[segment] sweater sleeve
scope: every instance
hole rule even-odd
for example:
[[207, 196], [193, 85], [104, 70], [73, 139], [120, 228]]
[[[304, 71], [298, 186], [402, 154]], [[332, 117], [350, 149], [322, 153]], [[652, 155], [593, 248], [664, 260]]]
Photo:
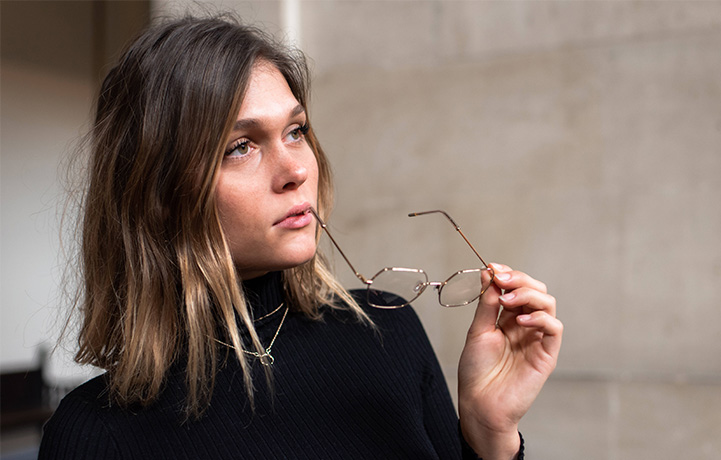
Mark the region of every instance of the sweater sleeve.
[[[415, 343], [422, 355], [426, 357], [426, 368], [422, 384], [424, 403], [423, 417], [426, 430], [436, 449], [440, 458], [461, 458], [465, 460], [481, 460], [463, 437], [460, 427], [460, 422], [455, 411], [445, 378], [436, 355], [419, 318], [412, 308], [406, 307], [410, 317], [409, 321], [413, 326], [410, 330], [415, 337], [410, 342]], [[519, 432], [521, 442], [517, 460], [524, 460], [524, 441], [522, 436]]]
[[478, 459], [473, 451], [464, 441], [459, 428], [459, 420], [452, 401], [445, 378], [436, 355], [421, 322], [413, 308], [409, 306], [401, 309], [404, 318], [403, 337], [406, 346], [410, 346], [408, 352], [420, 357], [422, 361], [422, 378], [420, 383], [423, 401], [423, 422], [426, 432], [440, 459]]

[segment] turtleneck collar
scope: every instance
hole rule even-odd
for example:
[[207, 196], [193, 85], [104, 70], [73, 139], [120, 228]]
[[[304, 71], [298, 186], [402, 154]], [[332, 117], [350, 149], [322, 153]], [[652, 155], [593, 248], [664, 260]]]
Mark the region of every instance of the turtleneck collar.
[[242, 282], [243, 290], [253, 317], [257, 319], [277, 309], [280, 304], [285, 301], [282, 283], [282, 276], [281, 272], [271, 272], [262, 276], [248, 280]]

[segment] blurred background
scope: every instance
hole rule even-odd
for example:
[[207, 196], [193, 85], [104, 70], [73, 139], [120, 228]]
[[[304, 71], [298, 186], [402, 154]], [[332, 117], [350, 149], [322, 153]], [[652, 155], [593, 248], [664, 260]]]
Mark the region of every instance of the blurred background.
[[[71, 365], [72, 339], [48, 358], [67, 310], [63, 289], [59, 217], [64, 197], [63, 164], [88, 126], [94, 94], [105, 71], [124, 43], [154, 16], [230, 10], [305, 50], [315, 74], [310, 116], [335, 170], [337, 201], [329, 226], [357, 268], [368, 276], [389, 265], [424, 268], [435, 281], [476, 265], [476, 259], [445, 220], [432, 216], [407, 219], [407, 212], [441, 208], [451, 214], [487, 261], [503, 262], [543, 280], [558, 300], [558, 314], [566, 328], [559, 366], [521, 426], [532, 459], [716, 459], [721, 457], [721, 187], [721, 1], [369, 1], [291, 0], [284, 1], [148, 2], [0, 2], [2, 60], [0, 68], [1, 126], [0, 369], [4, 375], [40, 373], [46, 402], [94, 373]], [[428, 292], [414, 304], [435, 347], [455, 399], [456, 366], [474, 308], [443, 309]], [[2, 457], [7, 459], [31, 452], [38, 437], [38, 422], [28, 428], [9, 424], [3, 399]], [[361, 286], [339, 257], [336, 270], [349, 288]], [[3, 398], [11, 387], [3, 381]]]

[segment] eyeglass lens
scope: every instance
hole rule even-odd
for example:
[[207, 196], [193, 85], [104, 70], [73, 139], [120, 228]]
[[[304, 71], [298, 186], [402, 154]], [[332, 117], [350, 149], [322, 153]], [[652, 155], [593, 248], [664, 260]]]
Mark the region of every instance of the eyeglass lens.
[[[424, 291], [428, 281], [427, 275], [423, 270], [415, 269], [393, 268], [384, 268], [373, 277], [368, 287], [368, 303], [373, 306], [380, 308], [398, 308], [407, 305], [417, 298]], [[389, 293], [393, 295], [386, 295], [383, 293]]]
[[489, 287], [492, 279], [492, 273], [487, 269], [471, 269], [457, 272], [446, 280], [444, 285], [440, 288], [439, 295], [439, 301], [443, 306], [450, 307], [461, 306], [466, 305], [478, 299], [483, 292]]

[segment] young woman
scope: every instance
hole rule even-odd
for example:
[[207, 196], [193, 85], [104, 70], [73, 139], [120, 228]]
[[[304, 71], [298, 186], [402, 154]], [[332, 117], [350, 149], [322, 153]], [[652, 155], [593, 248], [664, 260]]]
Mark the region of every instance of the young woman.
[[317, 249], [321, 223], [332, 206], [329, 164], [314, 134], [307, 115], [308, 75], [303, 56], [276, 44], [263, 33], [225, 18], [187, 18], [155, 25], [134, 42], [105, 79], [98, 99], [82, 233], [83, 290], [78, 307], [82, 318], [77, 359], [108, 371], [69, 393], [45, 428], [40, 459], [237, 458], [522, 458], [523, 448], [517, 425], [556, 364], [563, 326], [555, 317], [555, 301], [540, 281], [500, 264], [480, 271], [491, 282], [480, 298], [459, 366], [459, 422], [432, 348], [412, 307], [376, 310], [363, 295], [351, 295], [337, 283]]

